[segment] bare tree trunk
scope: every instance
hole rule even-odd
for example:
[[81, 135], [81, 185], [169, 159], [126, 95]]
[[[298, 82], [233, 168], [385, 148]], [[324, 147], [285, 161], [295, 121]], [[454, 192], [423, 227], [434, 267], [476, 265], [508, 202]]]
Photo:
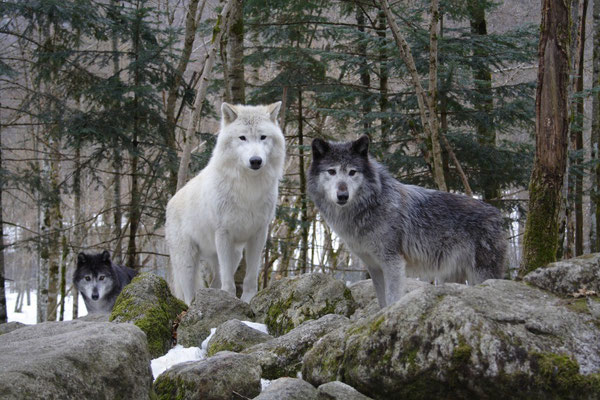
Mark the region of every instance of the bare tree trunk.
[[[4, 182], [4, 179], [0, 179], [0, 324], [7, 322], [7, 311], [5, 287], [5, 277], [4, 244], [3, 217], [2, 198]], [[2, 154], [3, 150], [2, 141], [2, 120], [0, 117], [0, 174], [3, 174], [2, 165]]]
[[357, 27], [360, 36], [357, 45], [357, 52], [360, 58], [359, 65], [359, 71], [360, 81], [362, 86], [361, 90], [364, 94], [357, 99], [360, 103], [360, 107], [362, 110], [362, 114], [364, 134], [370, 134], [370, 124], [368, 115], [371, 111], [371, 104], [368, 98], [370, 89], [371, 80], [367, 58], [367, 43], [364, 37], [365, 33], [365, 15], [360, 5], [356, 5], [356, 17]]
[[238, 5], [232, 8], [230, 17], [230, 21], [227, 37], [227, 52], [229, 56], [227, 68], [229, 88], [231, 96], [231, 102], [238, 104], [245, 104], [245, 79], [243, 59], [244, 53], [244, 45], [243, 47], [244, 38], [243, 0]]
[[227, 30], [230, 12], [233, 7], [240, 7], [241, 0], [228, 0], [223, 8], [213, 31], [213, 36], [210, 49], [205, 60], [203, 69], [187, 129], [184, 138], [184, 148], [179, 167], [177, 182], [177, 190], [184, 186], [187, 181], [190, 160], [193, 143], [193, 137], [198, 125], [201, 116], [202, 106], [205, 99], [215, 60], [218, 47], [220, 44], [223, 32]]
[[439, 137], [439, 125], [437, 111], [437, 46], [439, 23], [439, 7], [438, 0], [431, 0], [430, 48], [429, 89], [429, 94], [426, 93], [421, 84], [416, 65], [409, 46], [406, 40], [401, 33], [399, 27], [394, 18], [387, 0], [380, 0], [381, 6], [385, 14], [401, 56], [409, 71], [416, 94], [422, 123], [426, 138], [429, 139], [433, 158], [430, 163], [433, 171], [434, 180], [439, 190], [447, 191], [447, 187], [443, 171], [443, 165], [442, 152]]
[[[388, 80], [389, 76], [388, 63], [388, 55], [386, 49], [382, 46], [380, 46], [379, 55], [379, 87], [380, 97], [379, 102], [380, 112], [384, 113], [388, 111], [389, 104], [388, 95]], [[386, 37], [386, 30], [387, 26], [385, 13], [379, 8], [378, 15], [378, 20], [377, 35], [383, 39]], [[381, 136], [382, 142], [386, 140], [389, 129], [389, 118], [382, 117], [381, 122]]]
[[[592, 208], [592, 238], [591, 243], [593, 252], [600, 251], [600, 169], [600, 155], [599, 151], [600, 137], [600, 92], [597, 91], [593, 93], [592, 116], [592, 130], [591, 134], [592, 150], [592, 161], [595, 162], [593, 169], [593, 173]], [[594, 0], [593, 11], [593, 29], [594, 33], [593, 44], [593, 81], [592, 85], [595, 89], [600, 88], [600, 0]]]
[[199, 0], [190, 0], [186, 15], [185, 32], [183, 48], [179, 61], [174, 74], [174, 79], [172, 84], [168, 91], [166, 111], [166, 115], [168, 126], [166, 140], [166, 145], [170, 153], [169, 160], [169, 190], [173, 195], [177, 188], [177, 152], [176, 139], [177, 119], [175, 113], [179, 89], [183, 81], [184, 75], [188, 66], [196, 36], [197, 24], [202, 15], [206, 0], [203, 0], [198, 11]]
[[[117, 263], [122, 263], [122, 248], [121, 244], [122, 240], [122, 221], [121, 188], [122, 162], [121, 147], [118, 139], [114, 139], [113, 144], [114, 153], [113, 154], [113, 172], [114, 176], [113, 183], [113, 230], [113, 236], [116, 241], [113, 248], [112, 259]], [[120, 56], [118, 46], [118, 38], [116, 32], [112, 38], [111, 43], [113, 54], [112, 60], [113, 62], [113, 72], [114, 78], [120, 80]], [[118, 0], [111, 0], [111, 6], [116, 8], [118, 5]], [[74, 307], [73, 313], [76, 313]], [[79, 147], [77, 150], [80, 151]]]
[[539, 45], [538, 85], [536, 91], [536, 155], [529, 188], [530, 195], [529, 209], [524, 238], [523, 259], [519, 273], [521, 277], [533, 270], [555, 260], [558, 235], [558, 221], [561, 199], [561, 192], [566, 166], [569, 119], [568, 115], [569, 51], [570, 38], [569, 34], [570, 12], [570, 2], [561, 0], [543, 0], [542, 9], [541, 35]]
[[300, 264], [301, 273], [306, 273], [308, 265], [308, 255], [309, 233], [308, 210], [306, 187], [306, 178], [304, 162], [304, 152], [303, 119], [303, 109], [302, 98], [303, 94], [301, 88], [298, 91], [298, 145], [299, 155], [298, 164], [300, 183], [300, 201], [301, 223], [301, 233]]
[[[74, 201], [75, 226], [74, 231], [74, 242], [78, 249], [72, 252], [77, 255], [83, 246], [83, 229], [82, 224], [83, 222], [81, 204], [81, 148], [80, 143], [77, 142], [75, 152], [75, 169], [73, 177], [74, 181], [73, 183]], [[72, 319], [78, 318], [79, 294], [77, 289], [74, 285], [71, 292], [73, 297]]]

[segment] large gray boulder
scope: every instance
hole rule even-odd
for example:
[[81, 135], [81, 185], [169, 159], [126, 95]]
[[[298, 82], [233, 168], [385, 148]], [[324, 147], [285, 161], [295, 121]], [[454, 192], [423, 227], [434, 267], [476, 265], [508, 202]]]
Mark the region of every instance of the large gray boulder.
[[400, 398], [600, 398], [600, 321], [582, 307], [574, 307], [563, 299], [525, 284], [506, 280], [490, 280], [473, 287], [455, 284], [428, 286], [410, 292], [399, 301], [369, 318], [364, 318], [322, 337], [304, 357], [303, 378], [316, 386], [335, 380], [343, 381], [364, 394], [377, 399]]
[[575, 258], [552, 263], [545, 267], [539, 268], [533, 271], [524, 277], [524, 281], [530, 284], [540, 288], [562, 296], [572, 295], [580, 292], [593, 291], [596, 293], [596, 298], [600, 292], [600, 253], [594, 253]]
[[8, 333], [13, 331], [27, 326], [28, 325], [18, 322], [13, 321], [6, 323], [0, 324], [0, 335]]
[[316, 320], [308, 320], [286, 334], [269, 341], [251, 347], [244, 350], [244, 354], [251, 354], [257, 362], [261, 365], [263, 378], [270, 379], [276, 379], [280, 377], [291, 376], [296, 376], [301, 369], [301, 365], [304, 354], [308, 351], [319, 338], [337, 328], [348, 325], [350, 323], [349, 319], [343, 316], [335, 314], [328, 314]]
[[255, 400], [317, 400], [317, 390], [310, 384], [300, 379], [285, 377], [273, 381], [259, 396], [255, 397]]
[[110, 322], [133, 323], [145, 332], [147, 336], [149, 350], [152, 358], [160, 357], [169, 351], [172, 346], [172, 327], [179, 314], [186, 310], [187, 305], [172, 295], [165, 280], [158, 276], [150, 273], [142, 273], [135, 277], [123, 290], [117, 298], [110, 317]]
[[0, 397], [4, 399], [142, 399], [147, 400], [151, 394], [152, 376], [150, 369], [150, 355], [147, 348], [145, 334], [136, 326], [129, 324], [117, 324], [106, 322], [89, 322], [76, 320], [67, 322], [49, 322], [23, 328], [0, 336]]
[[245, 349], [257, 344], [266, 342], [274, 338], [272, 336], [251, 327], [238, 320], [234, 319], [221, 324], [216, 330], [214, 334], [208, 342], [207, 347], [207, 355], [211, 356], [221, 351], [227, 351], [240, 352]]
[[178, 328], [178, 343], [186, 347], [200, 347], [202, 343], [210, 334], [210, 329], [215, 328], [227, 321], [232, 319], [245, 320], [254, 320], [254, 315], [249, 305], [226, 291], [212, 288], [202, 288], [196, 292], [195, 297], [184, 317], [182, 318]]
[[348, 385], [342, 382], [338, 381], [326, 383], [318, 387], [318, 400], [371, 400], [370, 398], [362, 394], [355, 389]]
[[356, 304], [350, 291], [343, 282], [335, 279], [329, 275], [314, 273], [288, 278], [284, 278], [273, 283], [268, 287], [261, 291], [251, 300], [250, 305], [258, 320], [266, 324], [271, 335], [278, 336], [283, 335], [308, 320], [314, 320], [328, 314], [338, 314], [350, 317], [356, 309]]
[[214, 356], [203, 360], [187, 362], [175, 365], [159, 376], [154, 383], [154, 389], [158, 399], [177, 399], [184, 400], [188, 399], [223, 400], [246, 398], [253, 398], [261, 392], [261, 371], [260, 366], [256, 365], [250, 356], [229, 352], [220, 352]]

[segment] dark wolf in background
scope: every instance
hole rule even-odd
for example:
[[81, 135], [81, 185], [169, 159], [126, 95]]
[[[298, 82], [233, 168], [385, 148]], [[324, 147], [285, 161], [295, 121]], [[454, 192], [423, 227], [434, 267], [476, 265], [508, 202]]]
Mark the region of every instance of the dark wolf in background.
[[73, 283], [82, 295], [84, 299], [88, 313], [93, 314], [106, 314], [111, 312], [117, 297], [122, 290], [124, 286], [128, 284], [137, 273], [136, 271], [130, 268], [113, 264], [108, 251], [97, 254], [91, 254], [79, 253], [77, 259], [77, 266], [73, 276]]
[[506, 242], [502, 216], [497, 209], [481, 201], [468, 197], [400, 183], [381, 164], [370, 158], [368, 152], [369, 140], [366, 135], [353, 142], [337, 143], [316, 139], [312, 142], [313, 159], [308, 176], [308, 192], [326, 222], [341, 238], [353, 253], [363, 261], [372, 278], [380, 307], [392, 304], [404, 294], [405, 274], [431, 281], [477, 284], [487, 279], [504, 277]]

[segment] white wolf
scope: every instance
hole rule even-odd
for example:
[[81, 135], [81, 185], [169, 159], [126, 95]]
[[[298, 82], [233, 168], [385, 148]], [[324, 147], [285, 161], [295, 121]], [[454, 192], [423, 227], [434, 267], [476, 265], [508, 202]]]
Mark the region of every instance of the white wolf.
[[195, 295], [195, 291], [204, 285], [206, 268], [212, 278], [211, 287], [219, 288], [235, 295], [234, 274], [238, 267], [244, 248], [246, 257], [246, 273], [243, 284], [242, 300], [249, 302], [257, 291], [260, 256], [266, 240], [268, 226], [274, 217], [278, 193], [278, 185], [283, 173], [285, 153], [285, 143], [283, 134], [277, 123], [281, 101], [267, 106], [251, 106], [222, 104], [221, 128], [210, 160], [206, 167], [174, 195], [168, 203], [166, 213], [166, 238], [170, 253], [174, 284], [175, 294], [189, 304]]

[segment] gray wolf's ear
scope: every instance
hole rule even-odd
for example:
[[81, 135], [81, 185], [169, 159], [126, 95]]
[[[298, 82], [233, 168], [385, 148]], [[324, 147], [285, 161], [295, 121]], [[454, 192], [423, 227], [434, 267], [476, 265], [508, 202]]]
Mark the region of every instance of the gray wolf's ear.
[[272, 122], [277, 124], [277, 119], [282, 103], [281, 101], [278, 101], [267, 106], [270, 117], [270, 119]]
[[235, 106], [229, 104], [225, 102], [223, 102], [221, 107], [222, 117], [225, 123], [225, 125], [227, 125], [233, 122], [237, 119], [238, 115]]
[[318, 158], [322, 158], [330, 149], [329, 143], [321, 139], [317, 138], [315, 138], [312, 142], [312, 148], [313, 158], [318, 159]]
[[108, 263], [110, 260], [110, 255], [109, 251], [105, 250], [104, 250], [102, 254], [102, 261], [106, 263]]
[[360, 138], [353, 142], [352, 143], [351, 147], [352, 151], [358, 154], [363, 157], [367, 157], [368, 155], [369, 143], [369, 139], [367, 135], [362, 135]]
[[87, 262], [87, 258], [85, 254], [82, 252], [80, 252], [77, 257], [77, 260], [78, 264], [85, 264]]

